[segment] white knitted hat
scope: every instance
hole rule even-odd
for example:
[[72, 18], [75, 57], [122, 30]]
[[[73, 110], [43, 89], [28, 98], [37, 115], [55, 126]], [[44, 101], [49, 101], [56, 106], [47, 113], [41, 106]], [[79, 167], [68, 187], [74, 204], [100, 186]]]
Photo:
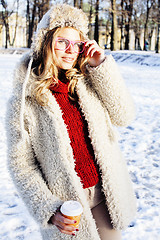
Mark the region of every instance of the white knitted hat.
[[54, 6], [43, 16], [37, 27], [37, 30], [33, 38], [32, 49], [34, 53], [34, 55], [38, 56], [40, 54], [38, 54], [41, 48], [42, 43], [47, 32], [57, 27], [73, 27], [78, 30], [81, 31], [85, 38], [88, 39], [87, 35], [88, 31], [88, 19], [86, 15], [82, 10], [66, 4], [58, 4]]

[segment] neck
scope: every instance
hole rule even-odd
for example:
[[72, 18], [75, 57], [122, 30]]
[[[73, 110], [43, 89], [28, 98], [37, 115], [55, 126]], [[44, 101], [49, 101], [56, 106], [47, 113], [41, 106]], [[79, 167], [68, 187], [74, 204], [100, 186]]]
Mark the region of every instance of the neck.
[[67, 70], [60, 69], [59, 71], [58, 78], [61, 82], [66, 83], [68, 82], [68, 78], [67, 80], [66, 75]]

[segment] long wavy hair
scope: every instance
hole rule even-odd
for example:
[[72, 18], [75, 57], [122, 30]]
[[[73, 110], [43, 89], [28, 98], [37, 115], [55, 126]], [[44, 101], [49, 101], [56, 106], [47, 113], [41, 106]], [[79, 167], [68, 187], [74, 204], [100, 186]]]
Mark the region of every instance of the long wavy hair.
[[[61, 28], [56, 28], [51, 30], [46, 34], [46, 35], [41, 47], [41, 50], [39, 55], [38, 58], [34, 59], [32, 66], [32, 75], [35, 79], [35, 80], [32, 86], [32, 90], [35, 97], [39, 104], [43, 106], [47, 104], [48, 100], [44, 94], [45, 90], [48, 89], [58, 83], [58, 78], [60, 73], [58, 68], [57, 65], [56, 59], [53, 47], [55, 42], [56, 37], [58, 33]], [[85, 66], [87, 62], [88, 58], [87, 59], [83, 53], [78, 55], [78, 57], [76, 62], [73, 67], [65, 72], [65, 76], [69, 81], [68, 91], [69, 97], [73, 100], [77, 99], [76, 98], [76, 92], [75, 90], [76, 84], [79, 78], [84, 78], [86, 74]], [[84, 37], [82, 33], [80, 32], [79, 32], [81, 41], [84, 41]]]

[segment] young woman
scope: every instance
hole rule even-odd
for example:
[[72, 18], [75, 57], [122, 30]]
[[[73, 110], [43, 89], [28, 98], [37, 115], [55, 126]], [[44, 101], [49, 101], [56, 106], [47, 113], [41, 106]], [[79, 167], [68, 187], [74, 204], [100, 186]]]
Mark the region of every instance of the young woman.
[[[89, 40], [87, 36], [88, 28], [87, 18], [82, 11], [67, 5], [56, 5], [45, 15], [38, 26], [34, 39], [31, 53], [24, 56], [16, 69], [14, 82], [13, 95], [9, 102], [7, 123], [9, 127], [8, 143], [9, 151], [9, 167], [14, 181], [31, 214], [41, 226], [41, 233], [44, 240], [76, 239], [81, 240], [116, 240], [121, 239], [121, 230], [128, 226], [136, 211], [134, 194], [128, 172], [117, 143], [117, 135], [112, 125], [125, 126], [134, 118], [134, 110], [133, 103], [112, 56], [105, 56], [103, 51], [95, 41]], [[79, 230], [72, 226], [73, 221], [66, 218], [60, 213], [59, 208], [65, 200], [76, 200], [82, 203], [83, 209]]]

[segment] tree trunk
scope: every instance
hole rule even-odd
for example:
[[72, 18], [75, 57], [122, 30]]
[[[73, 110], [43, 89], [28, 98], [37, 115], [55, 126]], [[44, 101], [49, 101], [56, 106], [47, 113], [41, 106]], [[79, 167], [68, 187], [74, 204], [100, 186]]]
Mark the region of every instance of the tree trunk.
[[110, 33], [109, 35], [110, 30], [110, 26], [109, 28], [110, 23], [109, 18], [106, 23], [106, 38], [105, 49], [108, 49], [108, 44]]
[[9, 18], [8, 14], [7, 3], [3, 0], [1, 0], [2, 7], [4, 8], [4, 13], [2, 10], [2, 17], [5, 28], [5, 48], [8, 48], [8, 43], [10, 39], [9, 30]]
[[8, 16], [6, 19], [2, 19], [4, 20], [5, 30], [5, 37], [6, 35], [5, 40], [5, 47], [7, 50], [8, 46], [9, 38], [10, 38], [9, 33], [9, 29]]
[[158, 24], [158, 28], [157, 39], [156, 49], [156, 53], [160, 53], [160, 24]]
[[36, 4], [38, 9], [37, 13], [38, 17], [38, 22], [42, 19], [43, 15], [49, 10], [49, 6], [50, 0], [38, 0], [38, 2]]
[[125, 9], [127, 12], [128, 18], [125, 22], [125, 50], [129, 50], [130, 36], [130, 29], [132, 17], [133, 7], [133, 1], [135, 0], [129, 0], [129, 3], [126, 2], [126, 6]]
[[94, 39], [98, 44], [99, 42], [99, 0], [96, 0], [96, 11], [95, 15], [96, 13], [95, 22], [95, 28], [94, 35]]
[[17, 6], [16, 17], [16, 21], [14, 31], [14, 35], [11, 43], [11, 39], [9, 39], [10, 45], [13, 46], [16, 38], [17, 29], [18, 23], [18, 16], [19, 4], [19, 0], [17, 0]]
[[123, 48], [123, 37], [124, 39], [123, 30], [124, 21], [123, 10], [124, 4], [124, 0], [121, 0], [121, 35], [120, 46], [120, 50], [124, 49]]
[[29, 34], [30, 36], [29, 32], [30, 20], [30, 5], [29, 0], [27, 0], [27, 4], [26, 15], [26, 22], [27, 36], [27, 47], [29, 47]]
[[154, 30], [154, 26], [152, 26], [149, 33], [148, 34], [149, 48], [151, 51], [151, 43], [153, 35]]
[[158, 0], [158, 7], [159, 11], [158, 12], [158, 27], [157, 38], [156, 49], [156, 53], [160, 53], [160, 0]]
[[83, 9], [83, 0], [80, 0], [80, 9], [84, 10]]
[[[146, 45], [147, 39], [148, 27], [148, 23], [150, 11], [152, 7], [153, 3], [153, 1], [151, 0], [151, 2], [148, 0], [147, 1], [146, 3], [147, 5], [146, 19], [144, 27], [144, 44], [143, 49], [146, 50], [147, 50], [147, 46]], [[150, 7], [149, 5], [150, 2]]]
[[142, 50], [141, 46], [140, 45], [140, 35], [138, 33], [135, 37], [135, 50]]
[[130, 38], [129, 33], [130, 35], [130, 25], [131, 24], [127, 23], [125, 25], [126, 36], [125, 34], [125, 50], [129, 50], [129, 46]]
[[30, 48], [31, 46], [32, 39], [33, 33], [34, 25], [36, 10], [36, 0], [34, 0], [34, 2], [32, 10], [32, 15], [30, 16], [29, 1], [30, 0], [27, 0], [27, 14], [28, 20], [27, 18], [28, 22], [28, 36], [27, 47]]
[[111, 40], [111, 50], [117, 50], [117, 21], [116, 6], [116, 0], [111, 0], [112, 14], [112, 25]]
[[92, 22], [93, 8], [93, 4], [92, 0], [91, 0], [90, 5], [89, 19], [89, 39], [93, 38], [92, 37]]
[[7, 28], [5, 26], [5, 31], [6, 29], [5, 34], [6, 35], [5, 42], [5, 47], [7, 50], [8, 46], [8, 37]]
[[78, 0], [74, 0], [74, 7], [77, 7], [78, 9]]

